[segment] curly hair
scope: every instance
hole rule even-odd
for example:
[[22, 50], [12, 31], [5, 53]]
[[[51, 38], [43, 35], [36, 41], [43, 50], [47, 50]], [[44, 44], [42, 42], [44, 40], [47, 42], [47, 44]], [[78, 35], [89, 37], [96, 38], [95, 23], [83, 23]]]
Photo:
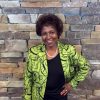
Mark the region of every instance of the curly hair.
[[38, 36], [41, 36], [41, 31], [44, 26], [49, 26], [49, 25], [54, 27], [56, 29], [58, 37], [62, 34], [63, 30], [63, 23], [61, 19], [55, 15], [53, 14], [44, 14], [40, 16], [39, 17], [36, 23], [36, 32]]

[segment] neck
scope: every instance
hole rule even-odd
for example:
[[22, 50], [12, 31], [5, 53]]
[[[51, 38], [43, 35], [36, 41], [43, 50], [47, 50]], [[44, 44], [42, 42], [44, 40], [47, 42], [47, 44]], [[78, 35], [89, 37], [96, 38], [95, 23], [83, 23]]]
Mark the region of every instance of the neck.
[[55, 46], [46, 46], [46, 50], [49, 51], [50, 50], [51, 51], [57, 49], [57, 44], [53, 45]]

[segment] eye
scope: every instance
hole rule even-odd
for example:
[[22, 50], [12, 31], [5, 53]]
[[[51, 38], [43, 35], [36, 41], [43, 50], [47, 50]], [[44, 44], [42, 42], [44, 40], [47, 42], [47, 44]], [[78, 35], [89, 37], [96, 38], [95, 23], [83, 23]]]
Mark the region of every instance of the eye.
[[44, 32], [40, 34], [42, 35], [43, 36], [44, 36], [48, 33]]
[[53, 31], [51, 31], [50, 34], [53, 35], [56, 33]]

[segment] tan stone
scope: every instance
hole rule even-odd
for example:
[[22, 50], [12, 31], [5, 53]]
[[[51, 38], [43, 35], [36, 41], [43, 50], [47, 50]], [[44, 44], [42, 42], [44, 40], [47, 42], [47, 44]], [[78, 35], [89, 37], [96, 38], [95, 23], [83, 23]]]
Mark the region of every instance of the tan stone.
[[21, 7], [61, 7], [61, 3], [59, 2], [33, 2], [35, 3], [27, 2], [21, 2]]
[[94, 90], [93, 94], [95, 95], [93, 96], [100, 96], [100, 90]]
[[17, 69], [14, 67], [3, 67], [5, 68], [0, 68], [0, 73], [3, 74], [9, 73], [13, 73], [14, 69], [15, 70]]
[[81, 42], [82, 40], [82, 44], [100, 44], [100, 39], [82, 39]]
[[0, 23], [8, 23], [7, 16], [5, 15], [0, 15]]
[[7, 92], [7, 88], [0, 88], [0, 92]]
[[22, 57], [22, 54], [18, 52], [3, 52], [2, 54], [1, 52], [1, 57]]
[[5, 68], [5, 69], [10, 67], [13, 68], [15, 67], [16, 69], [17, 65], [16, 63], [0, 63], [0, 68]]
[[0, 81], [0, 87], [23, 87], [23, 82], [21, 81]]
[[65, 22], [65, 18], [64, 14], [54, 14], [56, 15], [61, 19], [64, 24]]
[[95, 27], [95, 31], [100, 31], [100, 25], [96, 25]]
[[100, 38], [100, 32], [99, 32], [93, 31], [95, 32], [91, 32], [91, 38]]
[[35, 24], [0, 24], [0, 32], [11, 31], [36, 31]]
[[64, 32], [69, 30], [69, 24], [63, 24], [63, 28], [64, 26], [63, 30]]

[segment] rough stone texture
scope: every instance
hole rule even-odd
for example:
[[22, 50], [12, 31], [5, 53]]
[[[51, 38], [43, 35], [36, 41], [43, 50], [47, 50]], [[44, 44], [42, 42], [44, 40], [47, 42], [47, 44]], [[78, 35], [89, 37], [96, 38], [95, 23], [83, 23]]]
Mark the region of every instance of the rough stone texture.
[[11, 80], [13, 81], [0, 81], [0, 87], [23, 87], [23, 82], [21, 81], [15, 81]]
[[75, 2], [65, 2], [61, 5], [64, 7], [87, 7], [87, 2], [85, 2], [80, 0], [79, 2], [73, 1]]
[[12, 7], [5, 7], [7, 8], [3, 8], [3, 13], [8, 14], [24, 14], [25, 13], [25, 9], [24, 8]]
[[100, 90], [94, 90], [93, 94], [96, 96], [100, 96]]
[[81, 8], [81, 14], [82, 16], [91, 15], [99, 15], [100, 13], [100, 8], [96, 8], [95, 6], [95, 8], [89, 7], [85, 7]]
[[22, 54], [18, 52], [19, 53], [15, 52], [3, 52], [5, 53], [1, 53], [1, 57], [22, 57]]
[[91, 33], [91, 38], [100, 38], [100, 32], [94, 32], [96, 31], [92, 32]]
[[19, 7], [20, 5], [18, 1], [0, 1], [0, 6], [3, 7]]
[[100, 79], [100, 70], [95, 70], [94, 72], [93, 70], [92, 77], [92, 78], [96, 79]]
[[57, 2], [21, 2], [21, 7], [61, 7], [61, 3]]
[[25, 40], [6, 40], [5, 43], [5, 50], [3, 51], [8, 51], [19, 52], [23, 52], [27, 51], [27, 45]]
[[95, 31], [100, 31], [100, 25], [96, 25], [95, 27]]
[[83, 46], [82, 53], [90, 60], [100, 60], [100, 54], [99, 56], [100, 50], [100, 45], [98, 44], [84, 44]]
[[8, 23], [7, 16], [5, 15], [0, 15], [0, 23]]
[[79, 16], [66, 16], [66, 23], [71, 24], [82, 24], [81, 17]]
[[0, 24], [0, 32], [14, 31], [35, 31], [35, 24], [12, 24], [14, 25], [10, 24]]
[[54, 14], [56, 15], [61, 19], [64, 24], [65, 22], [65, 16], [62, 14]]
[[40, 39], [42, 38], [35, 33], [37, 32], [30, 32], [30, 39]]
[[38, 15], [36, 14], [31, 14], [31, 21], [32, 23], [36, 23], [36, 22]]
[[96, 25], [94, 24], [98, 25], [100, 22], [100, 15], [93, 15], [95, 16], [91, 15], [89, 16], [83, 16], [82, 19], [82, 23], [85, 24], [91, 24]]
[[90, 33], [92, 32], [74, 32], [68, 31], [66, 34], [66, 38], [73, 39], [81, 39], [90, 38]]
[[10, 100], [9, 97], [0, 97], [0, 100]]
[[93, 31], [94, 29], [95, 28], [91, 25], [87, 25], [89, 24], [85, 25], [71, 25], [71, 31]]
[[0, 15], [2, 13], [2, 9], [0, 9]]
[[24, 14], [20, 14], [14, 15], [16, 14], [10, 14], [9, 16], [8, 14], [9, 22], [12, 23], [30, 23], [31, 21], [30, 20], [30, 16], [27, 14], [28, 15]]

